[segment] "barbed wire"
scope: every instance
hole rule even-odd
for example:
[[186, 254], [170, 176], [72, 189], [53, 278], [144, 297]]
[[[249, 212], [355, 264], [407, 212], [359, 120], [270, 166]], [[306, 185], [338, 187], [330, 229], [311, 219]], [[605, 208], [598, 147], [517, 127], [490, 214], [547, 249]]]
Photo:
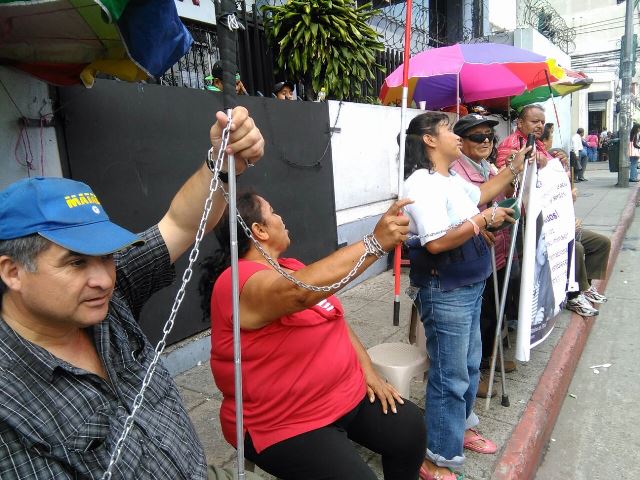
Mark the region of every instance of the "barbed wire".
[[[474, 38], [479, 30], [477, 23], [483, 20], [487, 0], [464, 0], [454, 22], [448, 17], [447, 11], [436, 8], [429, 8], [429, 0], [414, 0], [412, 4], [411, 38], [410, 53], [414, 55], [430, 48], [445, 46], [460, 42], [467, 42]], [[379, 33], [382, 42], [386, 48], [400, 51], [404, 51], [404, 43], [406, 19], [406, 1], [384, 0], [373, 2], [372, 8], [379, 10], [367, 23]], [[260, 7], [264, 5], [281, 5], [284, 0], [257, 0], [256, 4]], [[464, 12], [468, 13], [465, 20]]]
[[[437, 9], [429, 8], [429, 0], [413, 1], [412, 8], [411, 35], [410, 54], [414, 55], [430, 48], [449, 45], [459, 42], [466, 42], [475, 37], [473, 22], [481, 22], [485, 8], [485, 0], [476, 1], [470, 0], [464, 0], [460, 13], [468, 11], [470, 15], [467, 22], [463, 21], [463, 15], [457, 16], [457, 21], [453, 22], [448, 18], [446, 13]], [[385, 47], [397, 50], [404, 50], [404, 43], [406, 20], [406, 2], [393, 3], [379, 5], [375, 2], [373, 7], [379, 9], [378, 13], [369, 20], [369, 24], [380, 34]]]
[[528, 26], [535, 28], [544, 36], [566, 53], [571, 54], [576, 48], [575, 42], [576, 32], [574, 28], [570, 28], [564, 20], [547, 0], [523, 0], [519, 9], [517, 21], [519, 27]]

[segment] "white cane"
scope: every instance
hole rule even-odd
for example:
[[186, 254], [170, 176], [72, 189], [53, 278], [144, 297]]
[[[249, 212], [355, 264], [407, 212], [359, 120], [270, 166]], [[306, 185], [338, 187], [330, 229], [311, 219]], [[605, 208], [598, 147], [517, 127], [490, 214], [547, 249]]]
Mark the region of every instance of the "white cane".
[[[239, 479], [245, 479], [244, 462], [243, 404], [242, 387], [241, 351], [240, 330], [239, 302], [238, 244], [237, 239], [237, 218], [235, 162], [234, 155], [228, 155], [228, 190], [229, 220], [231, 263], [232, 288], [233, 334], [234, 372], [236, 424], [237, 471]], [[231, 118], [232, 109], [227, 109], [227, 117]]]
[[[520, 215], [520, 219], [516, 221], [511, 232], [511, 240], [509, 252], [506, 265], [503, 285], [500, 302], [500, 306], [498, 315], [492, 355], [490, 365], [490, 372], [487, 398], [485, 404], [485, 410], [488, 410], [490, 406], [490, 401], [493, 389], [493, 381], [498, 347], [501, 343], [500, 335], [502, 328], [502, 321], [505, 309], [509, 282], [507, 281], [510, 277], [516, 243], [517, 235], [519, 224], [522, 219], [522, 215]], [[527, 174], [528, 170], [529, 156], [526, 156], [525, 158], [520, 190], [518, 193], [516, 206], [521, 210], [522, 200], [525, 188]], [[531, 156], [535, 157], [535, 143], [531, 152]], [[503, 382], [503, 389], [505, 388]]]
[[[500, 303], [499, 298], [499, 288], [497, 274], [497, 265], [494, 244], [491, 247], [491, 255], [493, 274], [493, 284], [496, 318], [496, 332], [495, 337], [500, 339], [498, 347], [500, 360], [502, 387], [502, 400], [501, 402], [502, 406], [508, 407], [510, 403], [506, 390], [506, 381], [504, 364], [504, 360], [502, 340], [501, 332], [501, 327], [498, 331], [499, 322], [497, 321], [499, 312], [499, 307]], [[488, 386], [489, 398], [491, 397], [492, 389], [492, 384]], [[506, 277], [503, 282], [507, 281]]]

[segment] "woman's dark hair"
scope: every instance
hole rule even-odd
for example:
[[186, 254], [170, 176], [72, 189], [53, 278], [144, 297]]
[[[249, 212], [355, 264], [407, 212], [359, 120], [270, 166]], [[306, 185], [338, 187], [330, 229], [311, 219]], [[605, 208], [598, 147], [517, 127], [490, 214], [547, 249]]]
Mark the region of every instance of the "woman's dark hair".
[[[228, 205], [214, 232], [219, 245], [212, 255], [204, 258], [200, 264], [202, 271], [198, 287], [201, 298], [201, 307], [204, 319], [210, 316], [210, 304], [213, 285], [221, 273], [229, 267], [231, 261], [229, 219]], [[261, 207], [258, 195], [252, 191], [247, 191], [237, 195], [237, 212], [242, 217], [249, 228], [255, 223], [262, 224], [264, 220], [262, 216]], [[238, 223], [237, 243], [238, 247], [238, 257], [242, 258], [246, 255], [250, 248], [252, 242]]]
[[638, 134], [640, 130], [640, 124], [636, 123], [634, 123], [631, 129], [630, 134], [630, 140], [633, 144], [635, 148], [640, 148], [640, 146], [638, 143]]
[[432, 161], [429, 158], [422, 137], [426, 134], [434, 136], [438, 136], [438, 125], [449, 125], [449, 118], [445, 113], [435, 112], [426, 112], [412, 119], [406, 132], [405, 149], [404, 174], [405, 179], [409, 177], [413, 172], [419, 169], [424, 168], [431, 172], [434, 166]]
[[494, 132], [494, 136], [492, 144], [492, 148], [491, 152], [487, 158], [486, 160], [491, 164], [495, 164], [497, 159], [498, 151], [498, 146], [500, 143], [500, 139]]
[[542, 134], [540, 138], [540, 140], [544, 142], [546, 140], [550, 138], [554, 130], [554, 124], [552, 123], [547, 123], [544, 125], [544, 129]]

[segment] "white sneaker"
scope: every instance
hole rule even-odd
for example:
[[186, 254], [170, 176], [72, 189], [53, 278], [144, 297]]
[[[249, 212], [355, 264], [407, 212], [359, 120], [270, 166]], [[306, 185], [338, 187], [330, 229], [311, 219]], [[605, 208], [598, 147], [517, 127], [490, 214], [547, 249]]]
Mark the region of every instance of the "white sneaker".
[[567, 309], [577, 313], [582, 316], [588, 317], [593, 316], [597, 316], [600, 312], [594, 308], [583, 294], [580, 294], [574, 298], [568, 300], [566, 304]]
[[599, 304], [605, 303], [607, 301], [607, 297], [599, 293], [593, 285], [588, 289], [581, 294], [592, 303]]

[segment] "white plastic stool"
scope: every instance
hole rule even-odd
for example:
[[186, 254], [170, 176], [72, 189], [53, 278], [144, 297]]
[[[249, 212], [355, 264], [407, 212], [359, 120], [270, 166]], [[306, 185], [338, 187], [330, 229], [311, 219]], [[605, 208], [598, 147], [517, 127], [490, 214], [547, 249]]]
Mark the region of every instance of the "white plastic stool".
[[403, 397], [408, 398], [410, 395], [410, 382], [412, 378], [425, 373], [428, 367], [427, 354], [416, 346], [403, 343], [395, 342], [393, 343], [385, 343], [377, 345], [368, 349], [368, 353], [370, 357], [374, 367], [387, 381], [395, 387]]

